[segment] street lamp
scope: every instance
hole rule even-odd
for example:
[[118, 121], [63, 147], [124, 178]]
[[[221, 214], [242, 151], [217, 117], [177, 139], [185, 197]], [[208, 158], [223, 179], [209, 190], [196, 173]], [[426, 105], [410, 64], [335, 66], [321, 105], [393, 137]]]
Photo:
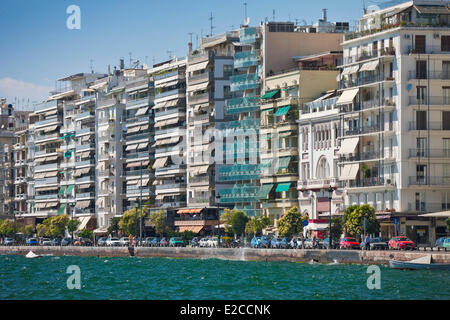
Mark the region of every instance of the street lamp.
[[216, 195], [217, 202], [216, 200], [218, 210], [217, 211], [218, 227], [218, 247], [220, 247], [220, 201], [221, 197], [220, 195]]
[[330, 209], [329, 207], [330, 212], [329, 225], [329, 249], [332, 249], [332, 214], [331, 209], [332, 209], [331, 205], [333, 192], [333, 189], [330, 184], [330, 186], [328, 189], [329, 196], [328, 194], [329, 202]]

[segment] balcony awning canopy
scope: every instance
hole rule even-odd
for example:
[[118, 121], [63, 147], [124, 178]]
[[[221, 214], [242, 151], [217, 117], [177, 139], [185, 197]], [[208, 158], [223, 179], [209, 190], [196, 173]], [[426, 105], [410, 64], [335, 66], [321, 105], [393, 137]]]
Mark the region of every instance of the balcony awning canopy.
[[189, 86], [187, 91], [190, 92], [196, 91], [205, 90], [208, 88], [209, 84], [209, 82], [206, 82], [196, 85]]
[[359, 143], [359, 138], [353, 138], [349, 139], [346, 139], [342, 141], [341, 147], [338, 153], [338, 154], [342, 155], [347, 154], [354, 153], [356, 148]]
[[275, 116], [282, 116], [286, 115], [289, 111], [291, 107], [290, 105], [288, 106], [286, 106], [278, 108], [275, 114]]
[[44, 130], [44, 132], [48, 133], [49, 132], [55, 131], [58, 127], [57, 125], [53, 125], [55, 126], [46, 127]]
[[166, 157], [157, 159], [156, 160], [153, 166], [153, 169], [157, 169], [164, 168], [168, 161], [169, 157]]
[[376, 61], [368, 62], [363, 65], [360, 70], [360, 72], [367, 71], [375, 71], [379, 64], [379, 62], [377, 59]]
[[80, 184], [82, 185], [78, 185], [78, 189], [87, 189], [91, 187], [91, 184]]
[[133, 144], [135, 145], [130, 145], [126, 147], [126, 151], [136, 150], [138, 146], [138, 144]]
[[205, 227], [201, 226], [180, 226], [179, 228], [179, 232], [190, 231], [196, 234], [197, 234]]
[[[91, 218], [92, 217], [81, 217], [79, 218], [80, 224], [77, 229], [77, 231], [81, 231], [86, 228], [87, 225]], [[85, 204], [83, 202], [87, 202], [89, 207], [90, 202], [89, 204], [90, 201], [82, 201], [83, 204], [82, 203], [83, 207]], [[85, 206], [84, 208], [86, 208]], [[78, 203], [77, 204], [78, 206]]]
[[140, 116], [146, 114], [149, 108], [150, 107], [143, 107], [145, 108], [141, 108], [136, 112], [135, 116]]
[[179, 81], [177, 80], [173, 80], [175, 81], [171, 81], [163, 83], [162, 84], [157, 86], [159, 88], [164, 88], [173, 86], [178, 84]]
[[58, 215], [63, 214], [65, 210], [66, 206], [66, 204], [61, 204], [58, 211]]
[[343, 73], [342, 71], [341, 76], [357, 73], [359, 69], [359, 65], [355, 65], [355, 66], [344, 68]]
[[[91, 202], [91, 200], [87, 200], [83, 201], [77, 201], [75, 208], [82, 209], [84, 209], [90, 206]], [[84, 229], [83, 227], [81, 230]], [[86, 218], [85, 216], [84, 218]], [[88, 218], [90, 218], [89, 216]]]
[[278, 159], [278, 162], [277, 171], [282, 169], [286, 169], [288, 168], [291, 161], [291, 157], [282, 157]]
[[142, 143], [138, 145], [137, 149], [139, 150], [147, 148], [147, 147], [149, 143], [148, 142], [146, 143]]
[[137, 126], [127, 129], [127, 134], [139, 132], [140, 128], [140, 126]]
[[210, 61], [206, 61], [204, 62], [192, 65], [187, 68], [187, 72], [193, 72], [205, 69], [208, 66], [209, 62]]
[[424, 6], [414, 5], [414, 8], [421, 14], [450, 14], [450, 10], [448, 6]]
[[359, 164], [346, 164], [348, 165], [344, 165], [343, 169], [339, 178], [341, 181], [348, 180], [355, 180], [359, 170]]
[[69, 185], [66, 190], [66, 194], [70, 194], [74, 188], [74, 185]]
[[181, 209], [176, 212], [179, 214], [200, 214], [203, 210], [203, 208], [191, 209], [187, 208], [185, 209]]
[[266, 199], [269, 194], [273, 188], [274, 186], [274, 184], [265, 184], [263, 185], [262, 185], [257, 195], [258, 199]]
[[285, 192], [289, 191], [290, 187], [291, 187], [292, 183], [281, 183], [277, 185], [276, 192]]
[[261, 98], [262, 100], [266, 100], [271, 99], [281, 90], [278, 89], [276, 90], [267, 91]]
[[58, 194], [59, 195], [64, 195], [67, 188], [64, 186], [60, 188]]
[[337, 105], [344, 105], [353, 103], [354, 98], [355, 98], [359, 91], [359, 89], [354, 89], [350, 90], [344, 91], [340, 97], [337, 102]]
[[197, 175], [206, 174], [209, 169], [210, 165], [203, 165], [205, 166], [194, 167], [190, 170], [193, 170], [190, 172], [194, 175]]

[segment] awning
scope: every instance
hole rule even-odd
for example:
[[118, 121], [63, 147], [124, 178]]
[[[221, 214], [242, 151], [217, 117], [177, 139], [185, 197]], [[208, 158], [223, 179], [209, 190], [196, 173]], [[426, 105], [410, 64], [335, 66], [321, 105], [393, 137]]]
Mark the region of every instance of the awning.
[[90, 206], [91, 202], [90, 200], [86, 200], [84, 201], [77, 201], [75, 208], [84, 209]]
[[349, 67], [344, 69], [341, 75], [341, 76], [346, 75], [357, 73], [359, 69], [359, 65], [357, 65], [355, 66]]
[[166, 157], [157, 159], [156, 160], [153, 166], [153, 169], [157, 169], [165, 167], [166, 163], [167, 164], [169, 157]]
[[154, 147], [169, 144], [174, 144], [179, 142], [181, 137], [177, 136], [179, 137], [175, 137], [163, 139], [157, 141], [151, 146]]
[[[136, 162], [128, 163], [126, 167], [128, 168], [132, 168], [139, 167], [141, 166], [141, 162], [140, 161]], [[142, 161], [142, 166], [148, 165], [149, 162], [147, 161], [143, 162]]]
[[61, 204], [58, 211], [58, 215], [63, 214], [65, 210], [66, 206], [66, 204]]
[[341, 147], [339, 151], [338, 152], [339, 155], [343, 155], [347, 154], [354, 153], [357, 146], [359, 142], [359, 138], [350, 138], [352, 139], [348, 139], [342, 140]]
[[147, 148], [149, 143], [141, 143], [143, 144], [139, 144], [137, 148], [139, 150]]
[[[81, 217], [79, 218], [78, 218], [80, 222], [79, 227], [78, 225], [77, 231], [81, 231], [86, 228], [87, 225], [91, 218], [92, 217]], [[78, 206], [78, 203], [77, 204]]]
[[91, 187], [91, 184], [80, 184], [82, 185], [78, 185], [78, 189], [87, 189]]
[[45, 208], [53, 208], [57, 206], [58, 206], [58, 202], [49, 202], [48, 204], [47, 202]]
[[201, 166], [196, 168], [198, 170], [196, 170], [198, 174], [206, 174], [210, 166], [211, 165], [203, 165], [205, 166]]
[[280, 90], [278, 89], [276, 90], [268, 91], [260, 98], [263, 100], [272, 99]]
[[58, 173], [58, 171], [49, 171], [51, 172], [47, 172], [45, 173], [45, 177], [56, 177]]
[[39, 192], [46, 191], [53, 191], [58, 190], [58, 186], [49, 187], [45, 186], [41, 187], [36, 187], [35, 190]]
[[141, 108], [136, 112], [135, 116], [139, 116], [143, 115], [148, 111], [149, 107], [143, 107], [145, 108]]
[[157, 86], [159, 88], [164, 88], [172, 86], [177, 85], [179, 81], [178, 80], [174, 80], [174, 81], [167, 82]]
[[192, 85], [188, 87], [187, 91], [190, 92], [204, 90], [206, 90], [209, 85], [209, 82], [205, 82], [197, 85]]
[[49, 111], [45, 113], [45, 116], [50, 116], [58, 114], [57, 113], [57, 109], [51, 111]]
[[137, 180], [131, 180], [126, 182], [128, 186], [129, 185], [137, 185], [139, 181]]
[[107, 81], [105, 81], [95, 84], [91, 85], [90, 88], [96, 90], [101, 88], [107, 85]]
[[150, 125], [142, 125], [144, 126], [140, 126], [140, 131], [143, 131], [148, 130], [149, 126]]
[[353, 103], [354, 98], [355, 98], [359, 91], [359, 89], [354, 89], [350, 90], [344, 91], [340, 97], [337, 102], [337, 105], [342, 105], [349, 104]]
[[450, 217], [450, 211], [446, 211], [444, 212], [428, 213], [429, 214], [418, 215], [421, 217], [427, 217], [442, 218], [446, 218]]
[[51, 126], [44, 129], [44, 132], [47, 132], [45, 133], [50, 132], [55, 130], [59, 127], [57, 125], [53, 125], [55, 126]]
[[136, 150], [138, 146], [138, 144], [133, 144], [135, 145], [130, 145], [126, 147], [126, 151]]
[[180, 226], [179, 228], [179, 232], [189, 231], [194, 233], [197, 234], [205, 227], [201, 226]]
[[281, 169], [287, 169], [289, 166], [291, 159], [291, 157], [282, 157], [278, 159], [278, 162], [277, 171]]
[[140, 131], [140, 126], [137, 126], [127, 129], [127, 134], [131, 133], [135, 133]]
[[414, 8], [421, 14], [443, 14], [447, 15], [450, 14], [450, 11], [448, 6], [434, 6], [436, 5], [430, 6], [424, 6], [414, 5]]
[[69, 185], [66, 190], [66, 194], [70, 194], [74, 188], [74, 185]]
[[342, 168], [341, 174], [339, 178], [341, 181], [346, 180], [354, 180], [356, 177], [359, 170], [359, 164], [346, 164], [348, 165], [344, 165], [343, 170]]
[[80, 169], [78, 169], [73, 172], [73, 177], [78, 177], [82, 174], [82, 170]]
[[257, 195], [258, 199], [266, 199], [269, 194], [273, 188], [274, 186], [274, 184], [265, 184], [263, 185], [262, 185]]
[[59, 195], [64, 195], [67, 188], [64, 186], [60, 188], [58, 194]]
[[359, 71], [361, 72], [366, 71], [375, 71], [379, 63], [379, 62], [377, 59], [376, 61], [368, 62], [363, 65]]
[[332, 93], [328, 93], [313, 101], [312, 100], [313, 104], [315, 102], [319, 102], [324, 100], [335, 94], [335, 92], [330, 92]]
[[209, 62], [210, 61], [207, 61], [200, 63], [192, 65], [191, 65], [187, 68], [187, 72], [193, 72], [205, 69], [208, 66]]
[[194, 209], [184, 208], [186, 209], [181, 209], [176, 212], [179, 214], [200, 214], [203, 210], [203, 208], [198, 208]]
[[165, 106], [166, 108], [171, 107], [177, 106], [180, 99], [173, 99], [175, 100], [171, 100], [165, 103]]
[[325, 223], [309, 223], [306, 229], [312, 231], [326, 231], [329, 226], [329, 224]]
[[292, 183], [281, 183], [277, 185], [276, 192], [285, 192], [289, 191], [290, 187], [291, 187]]
[[287, 114], [291, 107], [290, 105], [288, 106], [286, 106], [278, 108], [275, 114], [275, 116], [282, 116]]

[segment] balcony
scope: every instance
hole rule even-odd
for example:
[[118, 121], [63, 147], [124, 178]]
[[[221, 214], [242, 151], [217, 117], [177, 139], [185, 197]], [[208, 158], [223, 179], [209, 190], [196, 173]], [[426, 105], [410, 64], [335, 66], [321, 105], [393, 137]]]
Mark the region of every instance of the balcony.
[[429, 158], [427, 157], [434, 158], [450, 158], [450, 150], [448, 149], [409, 149], [409, 158]]
[[80, 178], [78, 178], [74, 181], [77, 183], [94, 183], [94, 179], [93, 175], [94, 174], [90, 175]]
[[51, 101], [45, 102], [38, 104], [34, 106], [35, 112], [48, 109], [57, 107], [57, 100], [53, 100]]
[[362, 128], [355, 128], [347, 130], [345, 133], [346, 136], [361, 135], [375, 133], [377, 133], [385, 131], [384, 126], [381, 127], [381, 129], [379, 124], [375, 124], [375, 125], [360, 127]]
[[189, 119], [189, 123], [192, 124], [207, 122], [212, 122], [214, 121], [214, 117], [209, 115], [209, 113], [204, 113], [206, 114], [195, 115], [194, 117], [190, 117]]
[[213, 93], [207, 92], [206, 93], [189, 96], [189, 103], [192, 104], [199, 104], [209, 102], [210, 100], [214, 100], [214, 96]]
[[128, 101], [126, 103], [126, 107], [127, 109], [131, 107], [133, 107], [139, 105], [144, 105], [149, 104], [149, 99], [150, 98], [146, 97], [141, 99]]
[[247, 68], [251, 66], [255, 66], [258, 64], [259, 60], [259, 51], [257, 50], [255, 51], [249, 51], [239, 52], [235, 54], [234, 61], [234, 68]]
[[396, 80], [392, 77], [394, 76], [388, 76], [383, 75], [379, 76], [369, 76], [359, 77], [355, 80], [343, 80], [339, 82], [339, 89], [343, 89], [366, 85], [377, 84], [378, 82], [387, 81], [392, 81]]
[[408, 127], [409, 131], [424, 130], [439, 131], [443, 130], [446, 131], [450, 130], [450, 123], [445, 123], [442, 121], [436, 121], [428, 122], [420, 123], [422, 122], [412, 121], [414, 122], [409, 122], [409, 126]]
[[76, 199], [78, 200], [80, 199], [95, 198], [95, 196], [93, 192], [89, 192], [87, 193], [80, 193], [76, 194]]
[[114, 106], [117, 102], [115, 98], [110, 98], [112, 99], [103, 99], [98, 101], [98, 108], [106, 107], [110, 106]]
[[[172, 114], [178, 113], [182, 113], [182, 110], [178, 108], [174, 108], [165, 111], [155, 112], [155, 118], [156, 118]], [[147, 119], [148, 121], [148, 116]]]
[[236, 75], [231, 77], [231, 81], [230, 90], [232, 92], [248, 90], [254, 89], [258, 88], [259, 82], [258, 77], [256, 73], [252, 74], [250, 74]]
[[[141, 171], [142, 170], [125, 171], [124, 173], [125, 177], [131, 177], [136, 178], [141, 176], [148, 176], [153, 177], [153, 174], [148, 169], [144, 169]], [[146, 165], [145, 168], [147, 168]]]
[[185, 90], [181, 89], [174, 89], [172, 90], [171, 90], [156, 94], [155, 96], [155, 100], [158, 99], [160, 99], [173, 95], [185, 94]]
[[419, 80], [417, 79], [424, 80], [430, 79], [433, 80], [450, 80], [450, 72], [444, 71], [433, 71], [427, 72], [425, 69], [424, 72], [413, 71], [409, 71], [408, 74], [408, 80]]
[[95, 161], [93, 160], [88, 160], [84, 161], [76, 162], [75, 165], [77, 167], [91, 166], [95, 165]]
[[39, 187], [48, 185], [57, 184], [58, 184], [58, 178], [56, 177], [50, 177], [52, 178], [39, 179], [35, 179], [35, 187]]
[[93, 149], [96, 147], [92, 144], [84, 144], [86, 145], [76, 146], [76, 151], [81, 151], [86, 150]]
[[259, 36], [259, 34], [257, 34], [257, 29], [255, 28], [244, 28], [240, 30], [239, 39], [240, 39], [239, 42], [243, 45], [250, 45], [256, 42], [256, 41]]
[[226, 113], [229, 114], [240, 114], [238, 113], [257, 111], [259, 108], [259, 98], [255, 96], [249, 96], [251, 97], [235, 98], [228, 100], [227, 106], [225, 108]]
[[40, 165], [35, 167], [35, 172], [43, 171], [58, 170], [59, 168], [59, 164], [57, 163], [52, 163], [54, 164]]
[[364, 50], [360, 53], [356, 55], [353, 55], [344, 57], [343, 62], [344, 65], [355, 63], [377, 58], [382, 57], [395, 57], [396, 53], [395, 49], [393, 48], [383, 48], [385, 49], [375, 50], [369, 50], [371, 51]]
[[218, 221], [216, 217], [206, 218], [198, 218], [198, 219], [189, 217], [191, 218], [184, 218], [186, 219], [180, 218], [176, 218], [174, 222], [174, 226], [178, 227], [181, 226], [216, 226], [218, 225]]
[[170, 190], [173, 189], [183, 189], [187, 187], [186, 183], [175, 183], [173, 184], [168, 184], [156, 185], [156, 191]]
[[244, 203], [260, 201], [258, 195], [260, 191], [260, 187], [249, 185], [236, 185], [230, 189], [223, 189], [219, 191], [220, 199], [220, 203]]
[[179, 75], [179, 71], [177, 70], [169, 72], [163, 72], [165, 73], [159, 74], [154, 76], [154, 81], [162, 80], [168, 78], [173, 77]]
[[406, 53], [409, 54], [450, 54], [449, 50], [442, 49], [442, 46], [425, 46], [425, 47], [415, 45], [417, 46], [409, 46]]
[[41, 135], [36, 137], [36, 141], [35, 142], [36, 144], [41, 143], [47, 141], [51, 141], [59, 138], [60, 136], [60, 134], [58, 133], [53, 133], [55, 134], [45, 135]]
[[348, 183], [347, 187], [351, 188], [372, 187], [377, 187], [381, 186], [392, 185], [392, 180], [390, 179], [386, 179], [382, 177], [373, 177], [371, 178], [365, 178], [357, 180], [352, 180]]
[[445, 106], [450, 105], [450, 99], [449, 97], [441, 96], [432, 96], [428, 97], [418, 98], [415, 96], [410, 96], [409, 99], [409, 106], [414, 105], [412, 106], [421, 105], [426, 105]]
[[328, 189], [330, 185], [333, 187], [337, 187], [339, 184], [339, 180], [336, 178], [333, 178], [329, 179], [311, 179], [300, 181], [299, 185], [298, 186], [298, 190], [321, 190]]
[[85, 112], [79, 114], [75, 117], [75, 121], [78, 121], [89, 118], [91, 117], [92, 118], [95, 116], [89, 111]]
[[56, 200], [58, 199], [58, 195], [56, 192], [55, 194], [41, 195], [35, 195], [35, 200]]
[[444, 203], [446, 202], [440, 203], [425, 202], [422, 202], [418, 203], [408, 203], [408, 212], [421, 213], [425, 214], [426, 213], [432, 213], [446, 211], [450, 211], [450, 203]]
[[334, 98], [322, 100], [318, 102], [313, 102], [307, 103], [303, 105], [302, 114], [307, 114], [316, 112], [320, 112], [328, 110], [332, 110], [336, 105], [338, 98], [336, 98], [338, 97]]
[[450, 177], [436, 177], [430, 176], [432, 177], [409, 176], [409, 185], [412, 186], [424, 186], [428, 185], [433, 186], [447, 186], [447, 188], [450, 184]]
[[211, 72], [205, 72], [189, 77], [188, 80], [189, 86], [191, 85], [195, 85], [200, 83], [208, 81], [212, 81], [214, 79], [213, 77], [213, 73]]
[[52, 124], [57, 124], [61, 123], [61, 120], [57, 117], [52, 117], [54, 118], [44, 120], [34, 123], [34, 127], [37, 128], [47, 125]]
[[366, 161], [377, 160], [385, 158], [389, 158], [388, 153], [382, 154], [381, 152], [377, 151], [365, 151], [360, 154], [358, 154], [349, 156], [341, 157], [340, 162], [347, 162]]
[[79, 129], [81, 130], [76, 130], [76, 135], [77, 137], [80, 136], [88, 134], [91, 134], [95, 132], [95, 127], [87, 127], [89, 128]]

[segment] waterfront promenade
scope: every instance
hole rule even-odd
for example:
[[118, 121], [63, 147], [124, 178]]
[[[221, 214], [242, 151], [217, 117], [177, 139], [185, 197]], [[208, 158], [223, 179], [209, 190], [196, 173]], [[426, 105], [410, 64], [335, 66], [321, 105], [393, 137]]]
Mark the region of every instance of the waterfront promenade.
[[0, 255], [26, 255], [30, 250], [39, 255], [68, 256], [120, 257], [155, 257], [201, 259], [215, 259], [245, 261], [283, 261], [305, 263], [313, 261], [321, 263], [341, 263], [364, 264], [387, 264], [390, 259], [403, 261], [407, 261], [422, 257], [431, 254], [434, 261], [440, 263], [450, 263], [450, 252], [438, 251], [440, 252], [406, 251], [372, 251], [350, 250], [330, 250], [274, 249], [230, 248], [200, 248], [178, 247], [174, 248], [164, 247], [70, 247], [63, 247], [57, 246], [49, 247], [43, 246], [37, 247], [19, 246], [13, 247], [0, 247]]

